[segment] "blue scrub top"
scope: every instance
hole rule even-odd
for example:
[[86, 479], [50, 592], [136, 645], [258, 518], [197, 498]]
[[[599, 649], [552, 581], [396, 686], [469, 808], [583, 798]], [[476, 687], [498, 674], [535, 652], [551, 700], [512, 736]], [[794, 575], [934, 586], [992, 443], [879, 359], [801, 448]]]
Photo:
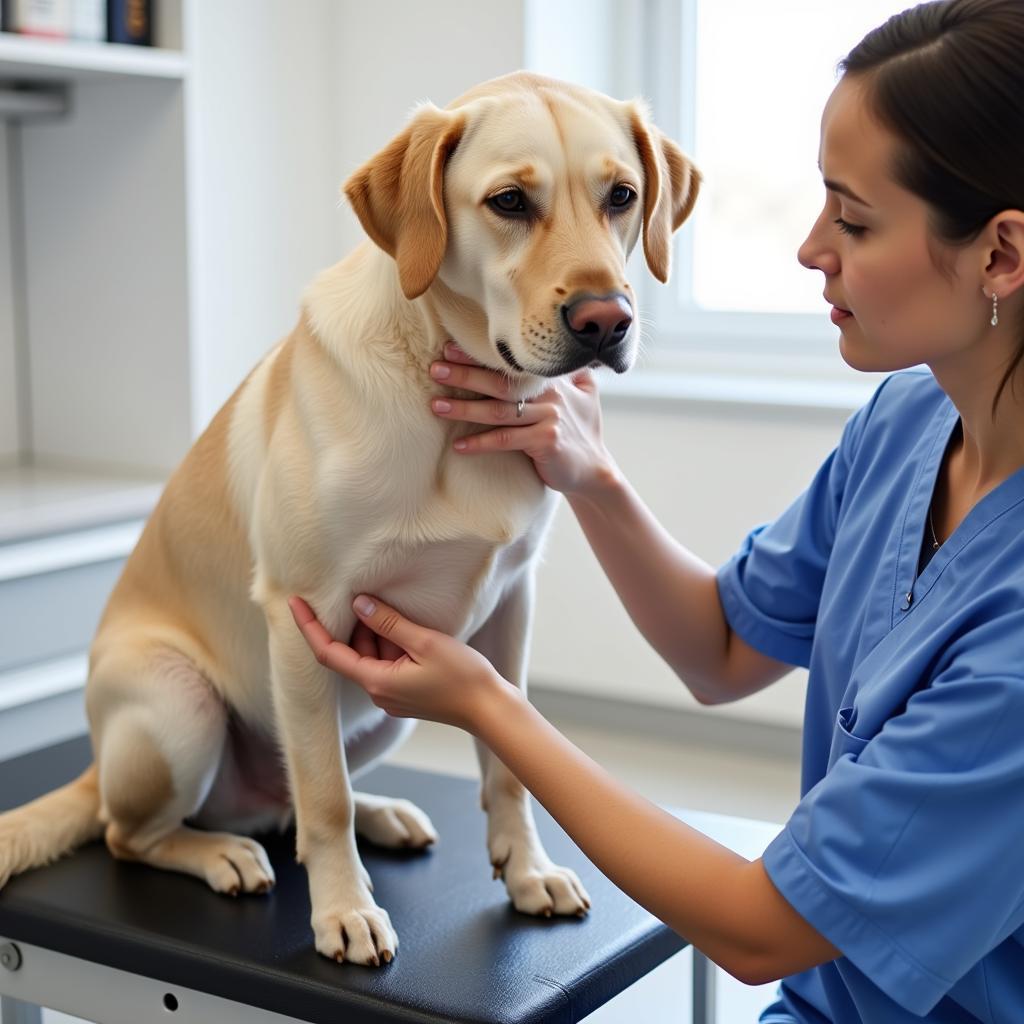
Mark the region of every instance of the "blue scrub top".
[[959, 414], [928, 370], [914, 369], [887, 377], [868, 404], [849, 418], [839, 443], [802, 496], [774, 522], [754, 530], [717, 576], [721, 601], [730, 626], [751, 646], [784, 662], [809, 667], [800, 804], [763, 859], [769, 877], [793, 907], [844, 954], [840, 959], [783, 980], [779, 999], [760, 1019], [767, 1024], [901, 1024], [905, 1022], [1024, 1022], [1024, 468], [980, 500], [918, 575], [919, 558], [938, 470]]

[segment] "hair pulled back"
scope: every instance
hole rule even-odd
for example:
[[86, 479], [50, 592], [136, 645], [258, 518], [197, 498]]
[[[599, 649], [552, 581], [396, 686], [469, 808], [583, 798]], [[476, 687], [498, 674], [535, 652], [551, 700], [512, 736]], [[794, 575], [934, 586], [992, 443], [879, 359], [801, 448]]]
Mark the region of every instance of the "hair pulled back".
[[[896, 15], [871, 32], [838, 64], [840, 72], [863, 77], [874, 116], [900, 141], [892, 173], [898, 183], [929, 204], [932, 234], [950, 247], [971, 244], [995, 214], [1008, 209], [1024, 210], [1024, 0], [940, 0], [921, 4]], [[997, 392], [993, 407], [1024, 356], [1024, 328], [1021, 324], [1021, 341]]]

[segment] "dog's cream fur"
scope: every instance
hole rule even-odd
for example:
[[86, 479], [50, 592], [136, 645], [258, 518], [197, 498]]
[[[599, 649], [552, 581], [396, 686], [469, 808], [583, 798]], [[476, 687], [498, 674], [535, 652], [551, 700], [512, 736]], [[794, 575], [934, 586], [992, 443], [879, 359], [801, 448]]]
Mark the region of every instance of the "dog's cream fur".
[[[427, 369], [451, 336], [482, 364], [508, 371], [510, 401], [539, 394], [553, 377], [589, 363], [562, 324], [561, 308], [574, 294], [622, 292], [636, 306], [623, 266], [642, 231], [648, 265], [659, 279], [667, 278], [670, 236], [693, 207], [700, 177], [679, 150], [651, 126], [642, 107], [534, 75], [516, 74], [479, 86], [444, 110], [422, 106], [399, 137], [352, 176], [345, 190], [371, 240], [317, 278], [305, 296], [298, 325], [242, 382], [174, 473], [109, 599], [91, 651], [86, 699], [96, 763], [74, 783], [0, 818], [0, 882], [103, 834], [113, 855], [199, 876], [219, 892], [262, 892], [274, 884], [271, 868], [259, 843], [239, 835], [296, 820], [298, 857], [308, 869], [316, 948], [326, 956], [367, 964], [391, 959], [398, 944], [386, 912], [376, 905], [354, 841], [356, 832], [384, 845], [424, 847], [437, 838], [427, 817], [410, 803], [353, 793], [348, 780], [377, 761], [403, 737], [407, 723], [385, 717], [355, 685], [341, 682], [314, 659], [293, 622], [285, 599], [301, 593], [333, 634], [347, 639], [355, 625], [350, 600], [361, 590], [379, 595], [412, 619], [471, 642], [509, 680], [524, 687], [534, 562], [557, 501], [521, 452], [464, 458], [450, 451], [453, 439], [476, 428], [432, 416], [430, 396], [455, 393], [432, 382]], [[480, 749], [489, 854], [516, 907], [527, 913], [582, 914], [588, 899], [575, 874], [552, 864], [538, 841], [525, 792], [502, 764]], [[537, 213], [528, 222], [500, 217], [485, 200], [509, 186], [523, 190]], [[608, 212], [608, 193], [623, 182], [639, 194], [632, 209]], [[612, 368], [626, 370], [636, 352], [635, 327]], [[503, 342], [520, 369], [498, 354]]]

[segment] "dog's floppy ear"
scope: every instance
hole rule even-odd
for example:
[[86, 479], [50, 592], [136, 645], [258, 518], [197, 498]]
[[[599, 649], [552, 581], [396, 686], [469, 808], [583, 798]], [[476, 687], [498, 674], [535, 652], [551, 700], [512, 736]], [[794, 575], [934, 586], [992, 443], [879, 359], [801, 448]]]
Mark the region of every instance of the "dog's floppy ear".
[[465, 123], [465, 114], [443, 111], [427, 103], [417, 111], [407, 127], [387, 146], [352, 175], [343, 188], [365, 230], [373, 241], [396, 260], [403, 293], [410, 299], [418, 297], [430, 286], [443, 260], [447, 242], [447, 224], [443, 192], [445, 162], [461, 138]]
[[631, 126], [635, 143], [643, 165], [645, 180], [643, 220], [643, 243], [646, 262], [653, 275], [664, 284], [669, 278], [672, 234], [688, 217], [696, 201], [702, 179], [699, 171], [674, 142], [667, 138], [649, 122], [645, 105], [635, 101], [629, 107]]

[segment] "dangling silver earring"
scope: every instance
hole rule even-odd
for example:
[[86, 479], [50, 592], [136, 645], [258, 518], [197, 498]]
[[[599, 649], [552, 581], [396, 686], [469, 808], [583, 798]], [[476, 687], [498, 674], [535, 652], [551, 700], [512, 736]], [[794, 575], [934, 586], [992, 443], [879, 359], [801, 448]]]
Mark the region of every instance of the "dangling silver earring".
[[999, 324], [998, 311], [998, 295], [993, 291], [992, 295], [993, 307], [992, 309], [991, 326], [995, 327]]

